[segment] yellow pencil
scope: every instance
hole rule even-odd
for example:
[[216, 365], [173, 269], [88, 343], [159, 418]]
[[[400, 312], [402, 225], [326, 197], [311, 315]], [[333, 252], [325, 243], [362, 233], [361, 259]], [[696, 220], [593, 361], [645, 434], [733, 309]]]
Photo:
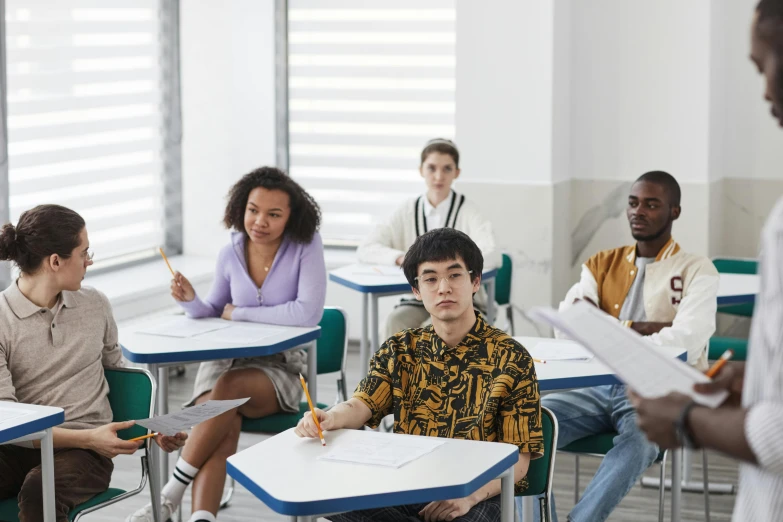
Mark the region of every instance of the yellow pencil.
[[144, 440], [155, 436], [158, 434], [153, 432], [154, 433], [152, 433], [142, 436], [130, 439], [128, 440], [131, 441], [137, 441]]
[[168, 259], [163, 250], [162, 248], [163, 247], [159, 248], [160, 253], [162, 256], [169, 269], [174, 277], [176, 278], [176, 275], [170, 264]]
[[714, 365], [705, 372], [707, 377], [711, 378], [715, 376], [720, 369], [732, 358], [733, 354], [733, 350], [727, 349], [716, 362]]
[[533, 358], [533, 361], [537, 363], [546, 364], [546, 360], [536, 359], [538, 358]]
[[314, 410], [314, 406], [310, 397], [306, 383], [301, 373], [300, 374], [300, 380], [304, 390], [314, 421], [318, 431], [322, 446], [326, 446], [325, 439], [315, 412]]

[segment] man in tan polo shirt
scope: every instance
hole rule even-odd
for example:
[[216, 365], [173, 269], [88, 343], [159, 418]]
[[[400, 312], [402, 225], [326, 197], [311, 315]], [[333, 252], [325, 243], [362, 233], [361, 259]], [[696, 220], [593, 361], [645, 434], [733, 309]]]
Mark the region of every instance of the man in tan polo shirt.
[[[104, 368], [123, 366], [117, 329], [107, 298], [97, 290], [81, 287], [81, 282], [92, 259], [84, 221], [76, 212], [56, 205], [43, 205], [23, 213], [16, 227], [7, 223], [0, 231], [0, 260], [11, 260], [21, 269], [21, 277], [0, 294], [0, 400], [62, 407], [65, 412], [65, 423], [54, 430], [55, 503], [58, 522], [66, 521], [69, 510], [108, 488], [113, 468], [112, 458], [119, 454], [133, 454], [142, 443], [126, 441], [117, 437], [117, 431], [131, 426], [134, 422], [113, 423]], [[31, 442], [0, 446], [0, 499], [18, 496], [21, 522], [43, 521], [40, 453]], [[181, 432], [175, 437], [156, 437], [156, 441], [165, 451], [172, 451], [183, 445], [187, 435]]]

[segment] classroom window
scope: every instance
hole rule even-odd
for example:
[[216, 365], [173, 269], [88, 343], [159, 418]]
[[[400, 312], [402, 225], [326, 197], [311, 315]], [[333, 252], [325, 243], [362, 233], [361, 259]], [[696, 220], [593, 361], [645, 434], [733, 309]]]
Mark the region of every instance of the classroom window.
[[404, 199], [423, 190], [423, 183], [418, 172], [420, 151], [427, 140], [437, 137], [453, 138], [455, 126], [455, 0], [395, 0], [319, 2], [312, 0], [288, 0], [288, 87], [289, 171], [317, 200], [323, 212], [322, 236], [327, 244], [358, 244], [378, 222], [385, 220]]
[[[5, 0], [8, 152], [9, 216], [14, 223], [23, 211], [41, 203], [57, 203], [78, 211], [86, 221], [97, 266], [115, 265], [152, 255], [157, 247], [167, 243], [166, 217], [178, 221], [164, 199], [167, 165], [165, 141], [171, 89], [167, 57], [176, 25], [162, 23], [169, 18], [161, 0], [120, 0], [109, 2], [90, 0]], [[180, 175], [170, 170], [168, 176]]]

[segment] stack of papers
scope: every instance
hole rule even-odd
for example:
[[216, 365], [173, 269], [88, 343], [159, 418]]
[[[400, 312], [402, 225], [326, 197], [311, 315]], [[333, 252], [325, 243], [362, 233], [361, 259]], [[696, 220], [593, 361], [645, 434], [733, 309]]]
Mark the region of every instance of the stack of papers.
[[234, 408], [237, 408], [249, 400], [249, 397], [232, 400], [212, 400], [181, 410], [181, 411], [155, 417], [137, 420], [136, 423], [150, 430], [171, 436], [175, 435], [179, 432], [184, 431], [204, 421], [208, 420]]
[[528, 351], [533, 358], [549, 361], [590, 361], [594, 357], [592, 353], [582, 346], [573, 342], [554, 341], [550, 342], [540, 342]]
[[12, 422], [28, 415], [32, 413], [32, 411], [28, 410], [13, 408], [6, 408], [0, 407], [0, 425]]
[[398, 468], [427, 454], [444, 444], [444, 440], [433, 437], [417, 436], [405, 436], [384, 434], [380, 433], [360, 441], [353, 441], [348, 445], [334, 447], [326, 454], [319, 457], [319, 459], [385, 467]]
[[154, 325], [138, 330], [138, 333], [181, 338], [187, 338], [213, 331], [227, 328], [232, 325], [227, 321], [223, 324], [217, 321], [208, 321], [189, 318], [185, 316], [176, 316], [176, 317]]
[[375, 276], [405, 276], [401, 268], [396, 266], [372, 265], [356, 266], [352, 271], [352, 275]]
[[607, 320], [606, 314], [594, 306], [584, 302], [579, 302], [562, 312], [546, 307], [533, 308], [527, 315], [534, 320], [546, 323], [562, 331], [588, 348], [600, 360], [614, 372], [616, 376], [642, 397], [649, 398], [661, 397], [671, 392], [678, 392], [691, 396], [697, 403], [713, 408], [722, 404], [728, 395], [726, 391], [707, 395], [698, 393], [693, 390], [693, 384], [710, 381], [707, 376], [680, 360], [667, 357], [635, 331], [621, 326], [618, 322]]

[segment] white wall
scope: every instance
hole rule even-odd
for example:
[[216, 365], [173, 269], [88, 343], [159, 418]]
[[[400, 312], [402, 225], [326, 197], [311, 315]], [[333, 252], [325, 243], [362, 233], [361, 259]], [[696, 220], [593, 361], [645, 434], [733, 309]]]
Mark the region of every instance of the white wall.
[[750, 25], [756, 0], [733, 0], [729, 2], [716, 1], [712, 2], [712, 58], [713, 75], [711, 88], [715, 98], [711, 107], [711, 167], [714, 171], [713, 179], [727, 178], [771, 180], [782, 180], [783, 149], [780, 130], [771, 117], [768, 103], [763, 100], [764, 83], [749, 58], [750, 50]]
[[592, 0], [588, 2], [572, 2], [571, 23], [571, 145], [572, 177], [579, 179], [600, 179], [629, 180], [649, 170], [666, 170], [682, 182], [707, 180], [708, 105], [709, 97], [709, 0], [658, 0], [653, 2], [620, 0]]
[[456, 78], [456, 143], [466, 152], [461, 166], [465, 173], [465, 181], [525, 182], [535, 184], [550, 183], [552, 175], [551, 141], [552, 131], [552, 68], [553, 0], [522, 2], [515, 0], [495, 0], [491, 5], [473, 0], [456, 0], [457, 11]]
[[270, 1], [240, 0], [217, 2], [206, 0], [189, 0], [181, 6], [182, 102], [183, 122], [183, 198], [184, 246], [185, 254], [214, 257], [227, 240], [227, 233], [221, 223], [228, 190], [237, 179], [256, 167], [275, 164], [274, 33], [274, 3]]

